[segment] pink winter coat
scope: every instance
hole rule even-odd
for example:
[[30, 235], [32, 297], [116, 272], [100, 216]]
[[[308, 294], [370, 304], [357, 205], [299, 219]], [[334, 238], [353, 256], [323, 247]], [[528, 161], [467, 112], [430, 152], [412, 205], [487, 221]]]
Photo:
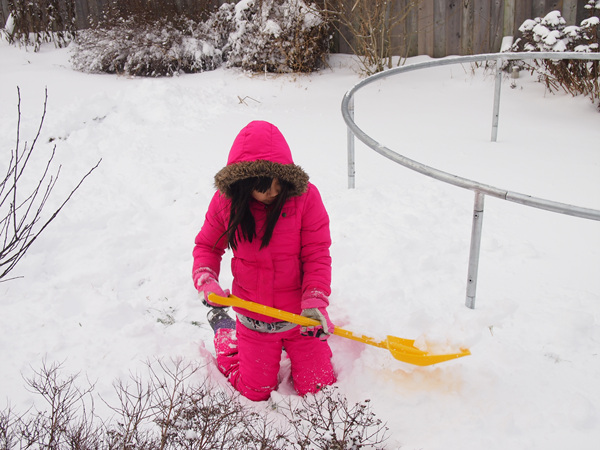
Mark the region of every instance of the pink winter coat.
[[[222, 256], [228, 244], [223, 234], [228, 226], [230, 209], [229, 186], [238, 179], [251, 176], [272, 176], [291, 182], [295, 188], [293, 195], [284, 204], [268, 247], [260, 248], [268, 207], [252, 198], [250, 208], [255, 220], [257, 236], [250, 242], [241, 239], [233, 253], [231, 269], [233, 276], [232, 294], [247, 300], [299, 314], [303, 308], [327, 307], [327, 298], [330, 294], [331, 271], [329, 218], [317, 188], [308, 181], [308, 177], [300, 167], [294, 164], [289, 147], [278, 129], [269, 123], [256, 121], [251, 123], [239, 133], [231, 149], [226, 167], [215, 176], [215, 183], [218, 189], [210, 203], [204, 224], [195, 241], [193, 270], [194, 282], [209, 269], [218, 277]], [[246, 316], [268, 322], [277, 320], [245, 310], [235, 309]], [[315, 291], [324, 295], [310, 297]]]

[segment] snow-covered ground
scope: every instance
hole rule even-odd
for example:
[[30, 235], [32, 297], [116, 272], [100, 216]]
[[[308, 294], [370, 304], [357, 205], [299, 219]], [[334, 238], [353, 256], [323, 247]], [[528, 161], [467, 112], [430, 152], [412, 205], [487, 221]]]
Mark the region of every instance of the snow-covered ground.
[[[359, 78], [348, 56], [332, 56], [330, 67], [312, 75], [251, 75], [228, 69], [164, 79], [146, 79], [77, 73], [70, 68], [68, 50], [46, 46], [37, 54], [0, 42], [0, 169], [4, 169], [16, 136], [18, 85], [22, 96], [21, 140], [32, 140], [41, 115], [45, 87], [48, 91], [48, 113], [32, 166], [41, 167], [54, 144], [62, 171], [53, 198], [58, 203], [99, 159], [103, 160], [11, 275], [21, 277], [0, 285], [0, 404], [23, 410], [35, 399], [22, 380], [46, 362], [62, 362], [66, 374], [79, 372], [96, 383], [95, 394], [109, 400], [114, 396], [112, 382], [141, 370], [147, 358], [174, 356], [209, 363], [213, 337], [191, 281], [191, 250], [213, 190], [213, 176], [224, 164], [235, 134], [252, 119], [269, 120], [278, 126], [288, 140], [295, 158], [319, 188], [331, 217], [334, 269], [330, 316], [339, 326], [380, 338], [387, 334], [424, 341], [442, 349], [471, 348], [472, 356], [428, 367], [415, 367], [393, 359], [387, 351], [335, 337], [330, 338], [341, 391], [352, 403], [370, 399], [373, 412], [391, 428], [387, 448], [420, 449], [598, 449], [600, 434], [600, 223], [486, 198], [476, 310], [464, 307], [473, 193], [421, 176], [389, 161], [357, 143], [357, 189], [347, 190], [346, 129], [339, 110], [342, 96]], [[588, 99], [548, 93], [530, 75], [504, 82], [497, 143], [490, 142], [494, 76], [469, 66], [450, 66], [410, 73], [376, 83], [356, 95], [356, 122], [374, 138], [407, 156], [448, 171], [517, 192], [600, 209], [600, 115]], [[221, 281], [225, 288], [232, 282], [226, 257]], [[285, 384], [275, 398], [281, 400], [292, 395]], [[220, 376], [207, 368], [206, 377]]]

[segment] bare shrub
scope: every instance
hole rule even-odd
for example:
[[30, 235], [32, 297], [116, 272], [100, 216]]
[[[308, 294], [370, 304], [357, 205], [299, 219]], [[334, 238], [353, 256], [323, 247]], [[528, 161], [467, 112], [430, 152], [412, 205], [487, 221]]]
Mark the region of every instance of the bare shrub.
[[109, 406], [116, 414], [115, 420], [108, 426], [107, 431], [112, 446], [120, 448], [193, 449], [221, 448], [234, 449], [277, 449], [285, 439], [285, 434], [276, 429], [268, 419], [242, 405], [237, 396], [225, 391], [213, 388], [204, 379], [199, 383], [191, 383], [197, 376], [199, 366], [175, 358], [168, 361], [160, 360], [147, 364], [149, 377], [145, 383], [140, 376], [131, 376], [127, 384], [117, 380], [114, 385], [119, 401], [118, 405]]
[[98, 436], [92, 425], [93, 418], [89, 414], [84, 400], [89, 398], [89, 394], [95, 387], [91, 384], [83, 390], [76, 386], [75, 381], [79, 375], [69, 376], [65, 378], [61, 377], [61, 364], [54, 364], [48, 365], [44, 361], [41, 369], [37, 371], [30, 377], [26, 379], [27, 386], [33, 392], [40, 395], [44, 401], [45, 408], [35, 408], [28, 418], [19, 418], [18, 427], [21, 440], [25, 440], [28, 446], [35, 444], [48, 449], [60, 448], [74, 442], [78, 442], [80, 448], [93, 448], [93, 443], [97, 442]]
[[369, 448], [385, 448], [381, 445], [387, 440], [387, 427], [377, 418], [370, 408], [368, 400], [350, 406], [346, 397], [340, 394], [336, 387], [326, 387], [317, 395], [304, 397], [298, 407], [290, 405], [282, 411], [288, 418], [293, 429], [295, 441], [300, 449], [313, 449], [334, 450]]
[[288, 405], [274, 405], [272, 410], [250, 404], [229, 389], [223, 390], [209, 384], [200, 374], [198, 365], [174, 358], [147, 363], [148, 376], [132, 375], [125, 381], [115, 380], [116, 405], [105, 402], [115, 415], [108, 420], [102, 421], [95, 415], [92, 393], [94, 385], [89, 383], [82, 389], [77, 386], [79, 375], [61, 376], [62, 364], [45, 364], [26, 380], [29, 390], [43, 398], [42, 407], [33, 407], [25, 413], [17, 414], [9, 407], [0, 413], [0, 448], [7, 450], [28, 448], [106, 450], [131, 450], [228, 449], [233, 450], [334, 449], [383, 448], [387, 430], [370, 409], [367, 401], [352, 406], [335, 388], [327, 388], [317, 395], [290, 399]]
[[91, 25], [101, 25], [106, 26], [124, 20], [134, 19], [139, 23], [149, 23], [162, 20], [166, 20], [173, 23], [177, 23], [182, 20], [189, 19], [198, 22], [206, 19], [210, 13], [216, 9], [215, 1], [206, 1], [156, 0], [108, 0], [110, 1], [104, 2], [99, 21]]
[[349, 2], [345, 0], [326, 0], [324, 2], [327, 14], [331, 16], [331, 21], [339, 34], [358, 57], [361, 64], [361, 71], [367, 76], [393, 67], [395, 58], [400, 65], [403, 45], [408, 48], [409, 37], [403, 24], [408, 15], [418, 6], [421, 0], [412, 0], [405, 2], [395, 2], [384, 0], [356, 0]]
[[14, 431], [16, 429], [19, 418], [15, 414], [10, 406], [8, 406], [2, 411], [0, 411], [0, 449], [11, 449], [16, 447], [18, 439]]
[[[21, 142], [21, 101], [20, 92], [18, 88], [18, 119], [15, 148], [10, 153], [6, 175], [0, 179], [0, 239], [2, 243], [0, 250], [0, 282], [5, 281], [6, 276], [10, 273], [24, 256], [28, 250], [46, 228], [56, 217], [88, 176], [98, 167], [100, 161], [83, 177], [63, 202], [48, 218], [44, 219], [44, 209], [58, 180], [60, 172], [60, 165], [54, 176], [50, 174], [56, 148], [54, 147], [42, 173], [37, 175], [31, 175], [28, 164], [32, 161], [36, 144], [39, 138], [45, 117], [48, 95], [46, 90], [43, 111], [37, 132], [31, 144]], [[36, 179], [38, 180], [31, 189], [23, 191], [22, 186], [26, 183], [30, 184]]]
[[34, 51], [38, 50], [43, 43], [52, 42], [58, 47], [65, 47], [74, 39], [77, 33], [75, 18], [75, 0], [8, 0], [8, 6], [9, 16], [12, 24], [9, 31], [5, 32], [9, 43], [27, 46], [33, 46]]
[[117, 380], [112, 383], [119, 401], [118, 405], [109, 406], [116, 414], [116, 421], [108, 425], [107, 434], [110, 438], [111, 446], [124, 449], [147, 448], [157, 448], [158, 440], [145, 426], [153, 418], [152, 401], [153, 393], [152, 386], [149, 382], [145, 382], [139, 377], [131, 376], [128, 382]]

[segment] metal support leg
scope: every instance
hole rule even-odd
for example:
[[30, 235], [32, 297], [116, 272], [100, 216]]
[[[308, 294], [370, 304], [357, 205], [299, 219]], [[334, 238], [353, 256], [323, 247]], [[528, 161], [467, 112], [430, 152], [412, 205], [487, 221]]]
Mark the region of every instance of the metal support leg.
[[502, 74], [502, 69], [501, 67], [503, 63], [503, 59], [498, 59], [496, 62], [496, 70], [495, 87], [494, 94], [493, 115], [492, 126], [491, 141], [496, 143], [497, 139], [499, 117], [499, 108], [501, 92]]
[[[348, 163], [348, 189], [355, 189], [355, 138], [353, 133], [349, 127], [347, 129], [347, 141]], [[354, 120], [354, 97], [351, 97], [348, 104], [348, 111], [353, 122]]]
[[482, 192], [476, 191], [475, 194], [473, 218], [471, 238], [470, 252], [468, 270], [468, 274], [466, 298], [466, 306], [474, 310], [475, 304], [476, 292], [479, 260], [482, 229], [482, 225], [484, 206], [484, 200], [485, 196]]

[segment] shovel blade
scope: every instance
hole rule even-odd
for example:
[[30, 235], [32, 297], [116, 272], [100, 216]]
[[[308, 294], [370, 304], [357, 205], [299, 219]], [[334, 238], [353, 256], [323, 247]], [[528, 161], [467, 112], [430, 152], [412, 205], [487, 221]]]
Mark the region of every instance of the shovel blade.
[[430, 354], [414, 346], [414, 341], [393, 336], [387, 336], [386, 343], [389, 351], [395, 359], [411, 364], [421, 366], [427, 366], [450, 360], [469, 355], [472, 353], [467, 349], [461, 349], [461, 351], [457, 353], [441, 354]]

